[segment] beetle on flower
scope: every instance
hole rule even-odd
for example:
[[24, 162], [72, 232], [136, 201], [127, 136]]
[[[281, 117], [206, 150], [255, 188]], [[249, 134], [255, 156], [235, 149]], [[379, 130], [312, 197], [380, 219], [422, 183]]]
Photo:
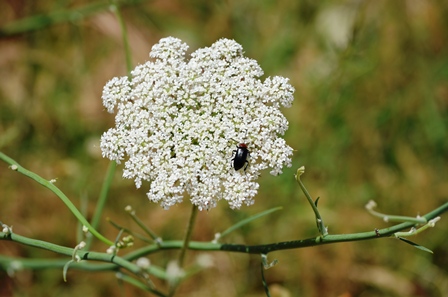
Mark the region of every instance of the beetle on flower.
[[232, 152], [236, 153], [231, 161], [233, 161], [233, 166], [236, 171], [244, 167], [245, 172], [250, 162], [246, 159], [250, 156], [250, 152], [248, 149], [246, 144], [245, 143], [241, 143], [236, 147], [238, 148]]
[[[199, 49], [192, 53], [189, 61], [185, 57], [188, 46], [179, 39], [168, 37], [153, 46], [150, 56], [153, 60], [138, 66], [132, 71], [130, 77], [113, 78], [104, 87], [102, 98], [107, 111], [113, 113], [116, 109], [115, 126], [101, 136], [101, 147], [103, 156], [118, 162], [125, 161], [123, 177], [133, 179], [137, 187], [142, 186], [142, 181], [149, 181], [148, 198], [166, 209], [187, 197], [201, 210], [216, 207], [218, 200], [226, 199], [231, 208], [240, 208], [243, 204], [252, 205], [259, 186], [256, 180], [262, 170], [270, 168], [273, 175], [279, 174], [284, 166], [291, 166], [292, 149], [281, 137], [288, 128], [288, 122], [279, 109], [281, 106], [288, 107], [292, 104], [294, 89], [285, 78], [277, 76], [260, 81], [263, 72], [257, 62], [244, 56], [242, 46], [233, 40], [221, 39], [210, 47]], [[250, 165], [245, 172], [229, 165], [234, 144], [233, 139], [241, 139], [251, 144]], [[246, 156], [237, 160], [246, 163]]]

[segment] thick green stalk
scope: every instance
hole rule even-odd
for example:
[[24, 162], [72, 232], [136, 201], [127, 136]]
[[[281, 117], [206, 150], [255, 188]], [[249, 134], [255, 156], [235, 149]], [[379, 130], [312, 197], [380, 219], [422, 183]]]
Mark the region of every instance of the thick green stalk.
[[[251, 246], [234, 244], [223, 244], [207, 242], [202, 242], [190, 241], [187, 248], [193, 250], [212, 251], [225, 251], [256, 254], [267, 254], [270, 252], [286, 249], [295, 249], [343, 242], [376, 239], [393, 236], [397, 232], [411, 228], [416, 224], [410, 222], [406, 222], [386, 228], [374, 230], [369, 232], [365, 232], [352, 234], [328, 235], [324, 238], [320, 236], [307, 239]], [[113, 263], [111, 264], [99, 264], [92, 262], [84, 262], [74, 263], [70, 265], [70, 269], [77, 269], [89, 271], [100, 271], [115, 270], [117, 266], [122, 267], [134, 273], [139, 274], [142, 270], [131, 262], [141, 257], [164, 250], [175, 249], [182, 249], [185, 245], [185, 241], [176, 240], [178, 241], [164, 241], [144, 247], [129, 253], [121, 257], [115, 256], [105, 253], [92, 252], [80, 250], [76, 254], [83, 260], [92, 260]], [[0, 240], [9, 240], [29, 246], [41, 248], [71, 257], [75, 249], [65, 247], [50, 243], [25, 237], [14, 233], [0, 232]], [[14, 259], [0, 256], [0, 267], [7, 269], [13, 266], [15, 262], [20, 260], [22, 267], [32, 269], [61, 268], [68, 262], [64, 260], [42, 259]], [[448, 202], [444, 203], [445, 204], [422, 216], [429, 221], [448, 211]], [[165, 273], [157, 267], [150, 266], [147, 272], [157, 277], [164, 279], [166, 278]]]
[[[8, 240], [20, 243], [29, 246], [43, 249], [53, 251], [53, 252], [71, 257], [73, 256], [74, 249], [62, 246], [39, 240], [29, 238], [19, 235], [15, 233], [10, 233], [0, 232], [0, 240]], [[121, 257], [107, 253], [103, 253], [88, 251], [79, 250], [75, 252], [80, 258], [82, 260], [92, 260], [113, 263], [137, 275], [141, 275], [141, 268], [129, 261]], [[72, 264], [75, 265], [76, 263]]]
[[[266, 254], [270, 252], [286, 249], [292, 249], [309, 247], [343, 242], [376, 239], [393, 236], [397, 232], [411, 228], [415, 225], [409, 222], [405, 222], [387, 228], [374, 230], [369, 232], [356, 233], [352, 234], [328, 235], [325, 238], [317, 237], [299, 240], [251, 246], [245, 245], [190, 241], [187, 248], [193, 250], [212, 251], [227, 251], [243, 253], [260, 254]], [[0, 240], [8, 240], [31, 246], [49, 250], [63, 255], [72, 256], [74, 249], [65, 247], [50, 243], [29, 238], [13, 233], [0, 232]], [[133, 261], [141, 257], [164, 250], [175, 249], [180, 249], [185, 246], [185, 241], [177, 240], [171, 241], [164, 241], [141, 248], [122, 256], [123, 261]], [[81, 250], [77, 252], [82, 259], [89, 260], [105, 261], [114, 263], [112, 260], [113, 256], [105, 253], [90, 252]], [[429, 221], [448, 211], [448, 201], [446, 203], [423, 216]], [[104, 264], [98, 264], [102, 268], [94, 268], [97, 264], [89, 263], [74, 263], [73, 267], [80, 269], [85, 265], [86, 270], [108, 270], [107, 267], [111, 269], [116, 266], [104, 266]], [[0, 258], [0, 265], [4, 259]], [[39, 260], [29, 260], [33, 262]], [[61, 261], [59, 264], [66, 263]]]

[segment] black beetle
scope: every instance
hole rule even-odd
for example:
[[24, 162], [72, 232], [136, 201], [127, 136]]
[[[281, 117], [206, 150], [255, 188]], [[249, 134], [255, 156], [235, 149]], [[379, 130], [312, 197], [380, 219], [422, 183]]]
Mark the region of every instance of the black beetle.
[[237, 171], [242, 168], [246, 164], [244, 171], [246, 171], [247, 167], [248, 167], [249, 163], [247, 159], [250, 155], [250, 151], [248, 149], [246, 144], [244, 143], [239, 143], [236, 150], [232, 150], [235, 154], [232, 160], [230, 161], [233, 161], [233, 168]]

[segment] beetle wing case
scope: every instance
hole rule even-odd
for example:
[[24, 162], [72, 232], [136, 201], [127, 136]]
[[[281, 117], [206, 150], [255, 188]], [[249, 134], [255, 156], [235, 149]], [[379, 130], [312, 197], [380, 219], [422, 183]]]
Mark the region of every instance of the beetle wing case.
[[250, 154], [246, 144], [244, 143], [240, 143], [237, 147], [237, 149], [233, 151], [235, 154], [232, 160], [233, 162], [233, 168], [237, 171], [242, 168], [243, 168], [246, 163], [248, 164], [244, 167], [244, 171], [246, 170], [249, 164], [248, 160], [247, 159]]

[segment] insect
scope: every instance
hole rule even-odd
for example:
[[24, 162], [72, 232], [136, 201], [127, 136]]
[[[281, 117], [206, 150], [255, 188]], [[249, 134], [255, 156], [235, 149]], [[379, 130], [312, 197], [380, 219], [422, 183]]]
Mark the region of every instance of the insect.
[[[239, 143], [236, 150], [232, 150], [235, 154], [232, 160], [230, 161], [233, 161], [233, 168], [237, 171], [242, 168], [244, 167], [244, 171], [246, 171], [247, 167], [248, 167], [249, 163], [247, 159], [250, 155], [250, 151], [248, 149], [246, 144], [244, 143]], [[246, 165], [245, 167], [243, 166]]]

